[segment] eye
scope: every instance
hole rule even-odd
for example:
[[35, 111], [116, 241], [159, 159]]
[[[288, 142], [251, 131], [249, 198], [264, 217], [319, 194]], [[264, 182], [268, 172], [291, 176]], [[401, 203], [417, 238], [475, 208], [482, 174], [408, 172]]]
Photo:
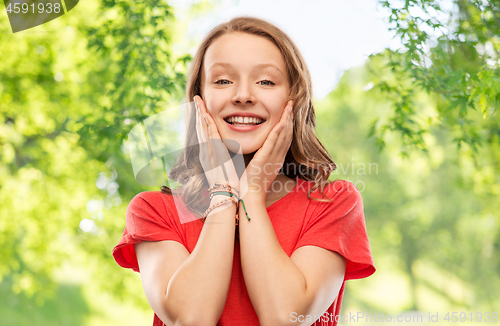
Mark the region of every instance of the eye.
[[258, 83], [266, 82], [270, 84], [264, 84], [264, 86], [268, 86], [275, 85], [272, 81], [268, 80], [263, 80]]
[[227, 85], [229, 84], [221, 83], [219, 82], [228, 82], [228, 83], [230, 82], [226, 79], [221, 79], [216, 81], [215, 80], [215, 84]]

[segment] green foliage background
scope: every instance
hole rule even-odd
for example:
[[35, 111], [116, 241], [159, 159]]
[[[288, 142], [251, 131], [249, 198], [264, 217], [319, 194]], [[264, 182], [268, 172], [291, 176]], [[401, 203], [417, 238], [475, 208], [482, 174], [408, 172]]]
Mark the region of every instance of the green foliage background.
[[[0, 314], [5, 325], [101, 325], [150, 323], [152, 317], [137, 274], [119, 267], [110, 256], [123, 231], [127, 204], [138, 191], [157, 190], [136, 184], [123, 140], [135, 123], [182, 101], [190, 55], [176, 49], [185, 26], [165, 1], [148, 0], [139, 2], [89, 0], [82, 3], [65, 16], [31, 30], [12, 34], [6, 19], [0, 23], [0, 275]], [[438, 2], [427, 0], [398, 2], [382, 1], [403, 47], [371, 56], [364, 66], [350, 69], [328, 97], [315, 103], [318, 117], [317, 134], [340, 168], [331, 177], [354, 181], [363, 196], [367, 223], [377, 273], [369, 279], [349, 282], [343, 309], [396, 313], [407, 310], [434, 311], [490, 311], [499, 306], [500, 278], [500, 184], [499, 180], [500, 34], [500, 5], [498, 1], [456, 0], [452, 16], [443, 16]], [[203, 1], [190, 9], [193, 16], [214, 9]], [[82, 220], [96, 226], [88, 233], [80, 229]]]

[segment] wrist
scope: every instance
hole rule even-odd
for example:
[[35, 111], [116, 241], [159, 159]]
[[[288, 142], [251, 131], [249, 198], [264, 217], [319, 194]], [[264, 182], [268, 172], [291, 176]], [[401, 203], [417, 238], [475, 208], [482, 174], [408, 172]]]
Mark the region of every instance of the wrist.
[[231, 212], [231, 215], [233, 219], [237, 211], [237, 207], [234, 202], [226, 200], [230, 197], [221, 195], [215, 195], [210, 202], [209, 209], [207, 209], [208, 213], [206, 216], [206, 218], [216, 213], [222, 212], [227, 210]]
[[[212, 205], [227, 199], [231, 197], [223, 195], [222, 195], [214, 195], [211, 200], [210, 203], [210, 205]], [[229, 202], [226, 204], [233, 204], [235, 203]]]
[[260, 203], [264, 204], [266, 196], [262, 194], [259, 192], [248, 191], [242, 198], [245, 202], [245, 203], [249, 202], [254, 203]]

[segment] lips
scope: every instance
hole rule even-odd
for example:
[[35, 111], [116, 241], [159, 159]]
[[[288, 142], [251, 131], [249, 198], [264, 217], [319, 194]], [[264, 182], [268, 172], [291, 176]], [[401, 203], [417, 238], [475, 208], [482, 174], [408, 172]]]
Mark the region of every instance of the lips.
[[236, 112], [231, 114], [230, 114], [223, 119], [226, 123], [229, 128], [234, 131], [241, 132], [252, 131], [258, 129], [267, 120], [260, 116], [253, 113], [247, 112]]
[[248, 132], [253, 131], [261, 127], [265, 121], [259, 124], [247, 125], [235, 125], [228, 123], [230, 122], [225, 121], [228, 127], [232, 130], [238, 132]]
[[243, 124], [254, 125], [258, 125], [266, 121], [265, 119], [257, 115], [250, 113], [244, 112], [240, 112], [242, 113], [234, 113], [227, 116], [224, 119], [226, 122], [232, 125]]
[[252, 113], [246, 112], [235, 112], [225, 117], [224, 119], [226, 119], [230, 117], [236, 116], [247, 117], [252, 117], [259, 118], [263, 120], [265, 120], [264, 118], [258, 115]]
[[259, 118], [253, 117], [232, 116], [223, 120], [232, 125], [244, 124], [257, 125], [263, 123], [265, 120]]

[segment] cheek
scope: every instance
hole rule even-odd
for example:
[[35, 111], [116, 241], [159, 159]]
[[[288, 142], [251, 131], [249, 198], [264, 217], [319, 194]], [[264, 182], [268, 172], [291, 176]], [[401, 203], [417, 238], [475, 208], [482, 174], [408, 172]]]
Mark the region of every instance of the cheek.
[[215, 92], [208, 90], [206, 90], [205, 97], [204, 99], [207, 110], [211, 116], [215, 118], [226, 105], [228, 100], [227, 97], [219, 92]]
[[208, 113], [213, 117], [215, 117], [217, 114], [217, 103], [214, 103], [216, 102], [210, 99], [212, 98], [207, 98], [209, 99], [205, 102]]
[[278, 124], [281, 119], [284, 109], [284, 105], [280, 102], [274, 107], [271, 113], [272, 121], [273, 126], [277, 124]]
[[219, 117], [221, 109], [223, 108], [223, 106], [220, 102], [222, 101], [216, 97], [211, 96], [213, 97], [207, 97], [205, 103], [207, 110], [210, 115], [219, 126], [220, 121], [220, 117]]
[[213, 116], [214, 112], [214, 108], [216, 108], [217, 107], [215, 101], [213, 100], [217, 98], [216, 97], [212, 95], [210, 91], [204, 90], [203, 93], [204, 96], [203, 99], [204, 102], [208, 112], [209, 112], [209, 114]]
[[287, 102], [287, 98], [285, 93], [280, 91], [281, 92], [275, 92], [266, 94], [262, 99], [269, 112], [271, 118], [273, 123], [278, 123], [280, 119], [285, 107]]

